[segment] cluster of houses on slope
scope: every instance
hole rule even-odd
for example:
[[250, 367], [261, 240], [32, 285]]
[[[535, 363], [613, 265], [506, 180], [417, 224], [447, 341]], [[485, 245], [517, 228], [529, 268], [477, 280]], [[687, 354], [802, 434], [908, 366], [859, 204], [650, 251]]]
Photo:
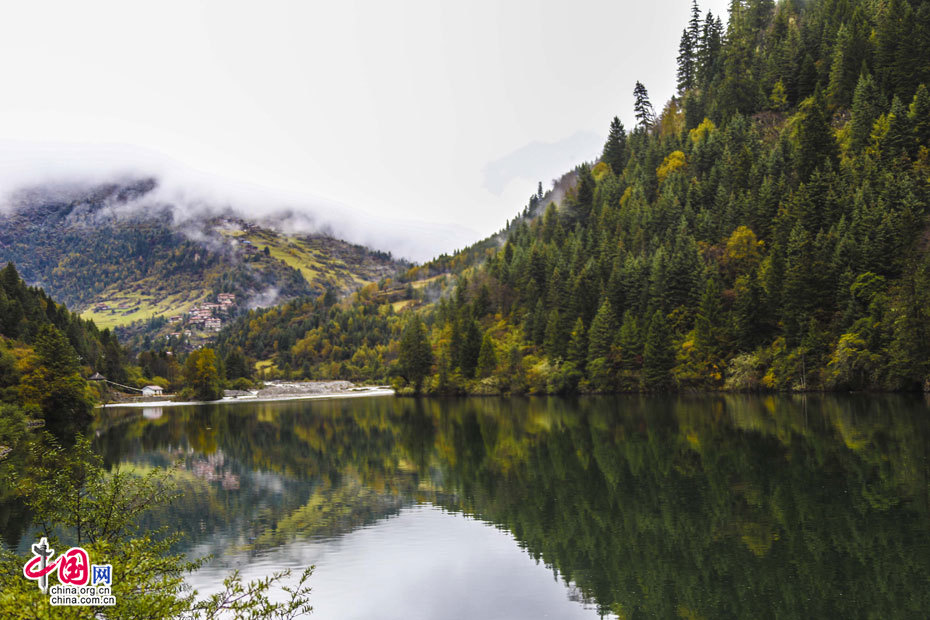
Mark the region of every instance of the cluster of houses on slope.
[[[217, 296], [217, 303], [204, 303], [193, 306], [187, 318], [188, 323], [195, 326], [199, 326], [201, 330], [219, 332], [223, 323], [223, 317], [228, 316], [236, 300], [236, 295], [231, 293], [222, 293]], [[181, 315], [169, 317], [169, 323], [183, 323], [185, 318]], [[182, 332], [173, 332], [171, 336], [180, 337]], [[190, 335], [190, 331], [186, 330], [186, 335]]]

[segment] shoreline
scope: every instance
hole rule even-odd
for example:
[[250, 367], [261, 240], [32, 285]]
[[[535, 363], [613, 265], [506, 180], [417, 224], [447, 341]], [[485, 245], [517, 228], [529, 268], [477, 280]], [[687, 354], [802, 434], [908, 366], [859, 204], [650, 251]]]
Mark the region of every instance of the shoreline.
[[128, 407], [137, 408], [154, 408], [202, 405], [216, 405], [240, 403], [271, 402], [347, 398], [392, 396], [396, 394], [393, 389], [385, 386], [367, 387], [353, 388], [349, 390], [310, 394], [297, 394], [266, 397], [251, 396], [229, 397], [214, 401], [160, 401], [113, 403], [98, 405], [94, 407], [99, 409]]

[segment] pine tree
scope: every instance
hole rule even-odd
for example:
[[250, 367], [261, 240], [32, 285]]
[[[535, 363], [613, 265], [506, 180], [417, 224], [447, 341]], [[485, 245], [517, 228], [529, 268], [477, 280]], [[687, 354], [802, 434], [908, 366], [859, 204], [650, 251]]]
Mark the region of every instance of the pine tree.
[[915, 151], [921, 147], [930, 149], [930, 92], [925, 84], [921, 84], [918, 89], [910, 106], [908, 115], [914, 137], [914, 141]]
[[850, 147], [853, 152], [859, 152], [868, 145], [875, 120], [881, 115], [885, 106], [877, 85], [871, 75], [863, 72], [860, 76], [853, 95], [852, 116], [850, 123]]
[[494, 343], [489, 333], [485, 333], [481, 346], [478, 359], [476, 374], [477, 378], [486, 378], [491, 376], [495, 372], [497, 365], [497, 360]]
[[461, 368], [463, 376], [467, 378], [474, 378], [477, 367], [482, 343], [482, 335], [477, 322], [473, 319], [466, 320], [463, 337]]
[[545, 341], [544, 347], [546, 352], [551, 358], [556, 359], [563, 358], [565, 354], [566, 345], [564, 332], [562, 324], [562, 318], [559, 313], [558, 309], [551, 309], [548, 314], [546, 326]]
[[248, 365], [244, 355], [240, 348], [236, 348], [229, 351], [226, 356], [224, 362], [226, 379], [233, 380], [240, 378], [249, 378], [250, 374]]
[[719, 69], [723, 35], [723, 27], [719, 18], [715, 19], [712, 12], [708, 11], [701, 30], [701, 36], [697, 51], [697, 84], [702, 88], [706, 88], [716, 79]]
[[722, 355], [722, 339], [723, 319], [721, 307], [721, 294], [719, 285], [715, 278], [711, 277], [707, 282], [698, 309], [697, 316], [695, 320], [695, 331], [696, 345], [708, 358], [715, 359]]
[[798, 222], [791, 231], [786, 250], [786, 263], [783, 287], [783, 321], [786, 335], [791, 346], [796, 345], [804, 327], [810, 320], [819, 293], [817, 285], [817, 275], [814, 271], [815, 262], [813, 241], [809, 232]]
[[418, 315], [412, 314], [401, 336], [398, 362], [402, 375], [409, 384], [413, 385], [415, 391], [419, 392], [423, 380], [430, 372], [433, 361], [431, 347], [428, 340], [425, 326]]
[[[75, 428], [80, 428], [92, 418], [92, 404], [87, 395], [87, 382], [78, 375], [78, 361], [76, 353], [62, 332], [50, 324], [43, 324], [38, 329], [35, 341], [35, 347], [38, 358], [38, 366], [23, 378], [20, 388], [20, 397], [27, 405], [38, 405], [48, 428], [55, 434], [72, 434]], [[10, 282], [3, 281], [4, 288]]]
[[616, 332], [614, 312], [609, 299], [605, 299], [600, 305], [591, 325], [588, 336], [588, 345], [587, 358], [589, 363], [595, 359], [608, 357]]
[[897, 94], [893, 99], [890, 112], [888, 116], [888, 130], [881, 142], [882, 157], [888, 160], [893, 160], [903, 155], [907, 155], [912, 144], [911, 124], [906, 108]]
[[78, 361], [76, 353], [62, 332], [51, 325], [45, 324], [40, 327], [35, 342], [35, 348], [38, 355], [40, 364], [51, 371], [56, 376], [66, 376], [78, 372]]
[[591, 172], [590, 166], [586, 163], [579, 166], [578, 173], [579, 178], [577, 186], [576, 203], [576, 211], [582, 219], [586, 219], [590, 213], [593, 205], [595, 188], [596, 184]]
[[672, 370], [675, 360], [669, 330], [665, 315], [658, 309], [653, 315], [650, 321], [644, 346], [643, 357], [642, 382], [645, 389], [652, 391], [670, 389], [673, 384]]
[[623, 125], [619, 118], [615, 116], [612, 121], [610, 127], [609, 135], [604, 147], [601, 159], [610, 166], [612, 170], [615, 174], [620, 175], [626, 166], [627, 156], [626, 133]]
[[677, 60], [678, 65], [677, 74], [677, 86], [679, 95], [683, 94], [694, 87], [696, 64], [695, 50], [696, 46], [696, 42], [692, 37], [689, 29], [684, 29], [682, 33], [679, 46], [679, 54]]
[[824, 170], [835, 163], [837, 147], [830, 124], [825, 102], [822, 93], [818, 87], [813, 97], [806, 101], [802, 107], [802, 115], [798, 130], [798, 170], [799, 178], [806, 182], [817, 169]]
[[644, 129], [649, 130], [655, 125], [656, 119], [655, 112], [649, 98], [648, 93], [644, 85], [639, 81], [637, 81], [634, 90], [634, 111], [639, 124]]
[[702, 26], [700, 9], [696, 0], [692, 0], [691, 13], [688, 25], [687, 33], [694, 47], [694, 62], [697, 63], [699, 53], [701, 44], [701, 26]]
[[578, 317], [575, 322], [570, 334], [568, 354], [568, 360], [574, 363], [582, 369], [586, 361], [588, 344], [587, 340], [587, 336], [582, 319]]
[[533, 342], [537, 345], [542, 345], [545, 341], [547, 318], [544, 304], [542, 299], [538, 299], [532, 317], [532, 329], [531, 333]]
[[788, 101], [787, 92], [783, 82], [780, 78], [775, 84], [769, 97], [769, 105], [772, 110], [777, 111], [783, 111], [787, 106]]
[[814, 59], [808, 52], [798, 66], [798, 72], [795, 81], [797, 85], [797, 97], [801, 100], [805, 99], [816, 92], [818, 85], [818, 75]]
[[852, 97], [856, 76], [855, 72], [858, 68], [852, 50], [853, 43], [851, 34], [845, 24], [842, 24], [839, 29], [833, 51], [827, 94], [828, 101], [832, 106], [841, 107], [848, 105]]

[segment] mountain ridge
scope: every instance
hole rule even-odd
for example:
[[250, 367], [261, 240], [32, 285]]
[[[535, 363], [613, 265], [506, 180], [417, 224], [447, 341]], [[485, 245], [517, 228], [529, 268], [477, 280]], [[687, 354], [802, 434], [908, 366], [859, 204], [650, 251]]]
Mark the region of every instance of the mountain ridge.
[[[14, 194], [6, 211], [0, 214], [0, 260], [14, 262], [27, 282], [44, 287], [50, 294], [104, 327], [125, 329], [134, 323], [132, 333], [162, 336], [185, 331], [183, 323], [170, 330], [163, 324], [146, 329], [139, 325], [170, 317], [184, 316], [205, 303], [215, 302], [217, 294], [233, 294], [237, 300], [233, 309], [237, 311], [299, 297], [319, 295], [330, 289], [342, 295], [364, 284], [388, 277], [407, 264], [384, 252], [375, 251], [322, 234], [277, 231], [270, 227], [269, 215], [252, 222], [231, 208], [204, 209], [178, 216], [178, 208], [155, 197], [158, 181], [152, 177], [86, 186], [51, 185], [26, 189]], [[282, 214], [281, 222], [293, 220]], [[200, 344], [210, 338], [197, 338]]]

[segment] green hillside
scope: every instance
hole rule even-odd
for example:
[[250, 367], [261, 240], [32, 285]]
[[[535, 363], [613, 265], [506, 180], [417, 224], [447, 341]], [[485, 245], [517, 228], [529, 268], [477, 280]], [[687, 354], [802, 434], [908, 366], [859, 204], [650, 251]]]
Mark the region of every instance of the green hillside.
[[188, 319], [206, 304], [216, 304], [218, 294], [231, 295], [234, 302], [210, 315], [222, 324], [251, 306], [274, 304], [290, 298], [320, 295], [329, 288], [341, 293], [394, 274], [402, 265], [386, 254], [323, 236], [285, 235], [230, 215], [211, 215], [176, 223], [172, 208], [149, 198], [158, 185], [153, 179], [60, 192], [38, 190], [22, 194], [9, 212], [0, 215], [0, 260], [17, 262], [26, 281], [44, 286], [50, 293], [102, 327], [119, 328], [124, 340], [137, 347], [163, 337], [206, 342], [217, 329]]
[[[577, 168], [554, 192], [534, 194], [525, 210], [497, 236], [451, 256], [444, 256], [340, 304], [294, 304], [251, 315], [226, 329], [219, 340], [294, 376], [397, 377], [401, 385], [436, 392], [545, 392], [716, 389], [744, 390], [923, 389], [930, 376], [930, 266], [927, 213], [930, 195], [930, 1], [814, 0], [809, 1], [733, 0], [728, 23], [695, 7], [679, 48], [677, 95], [656, 112], [642, 83], [634, 85], [636, 124], [629, 132], [615, 117], [600, 160]], [[445, 273], [451, 277], [425, 290], [403, 284]], [[418, 309], [394, 313], [397, 302], [413, 299]]]
[[93, 402], [99, 398], [99, 391], [84, 378], [98, 372], [117, 382], [127, 382], [127, 356], [110, 330], [100, 330], [93, 324], [52, 300], [42, 289], [27, 286], [11, 262], [0, 271], [0, 454], [17, 443], [25, 431], [27, 418], [45, 425], [49, 430], [66, 435], [90, 421]]

